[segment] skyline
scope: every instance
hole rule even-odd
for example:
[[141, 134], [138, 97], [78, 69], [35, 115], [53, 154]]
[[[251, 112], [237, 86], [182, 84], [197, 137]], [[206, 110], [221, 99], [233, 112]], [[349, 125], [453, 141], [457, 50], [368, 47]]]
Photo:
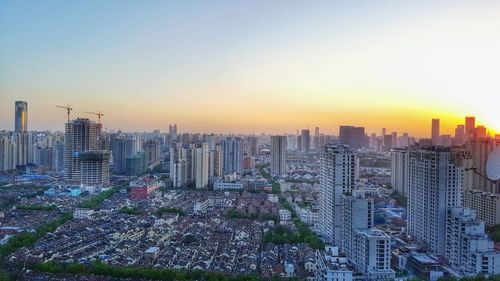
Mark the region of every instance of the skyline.
[[156, 1], [141, 2], [93, 1], [66, 3], [62, 1], [31, 2], [29, 6], [14, 2], [0, 2], [0, 94], [0, 129], [13, 129], [14, 101], [23, 99], [30, 104], [29, 130], [62, 130], [66, 115], [55, 104], [74, 106], [72, 117], [95, 118], [84, 111], [103, 111], [103, 125], [110, 130], [138, 131], [166, 130], [171, 122], [188, 132], [269, 133], [294, 132], [298, 129], [320, 127], [323, 133], [338, 134], [338, 125], [365, 126], [368, 133], [380, 133], [381, 127], [421, 137], [429, 137], [432, 118], [441, 118], [441, 134], [452, 134], [456, 124], [463, 124], [463, 116], [476, 116], [478, 123], [498, 132], [500, 128], [500, 117], [491, 104], [498, 104], [500, 88], [496, 75], [500, 61], [500, 37], [494, 36], [500, 29], [500, 3], [494, 1], [425, 3], [362, 2], [355, 5], [328, 1], [305, 5], [299, 2], [257, 1], [250, 3], [233, 3], [228, 1], [175, 3]]

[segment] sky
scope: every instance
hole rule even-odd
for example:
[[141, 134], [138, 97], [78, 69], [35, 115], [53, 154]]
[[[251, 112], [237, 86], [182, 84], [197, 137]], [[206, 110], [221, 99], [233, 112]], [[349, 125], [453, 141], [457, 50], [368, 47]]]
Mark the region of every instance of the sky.
[[442, 134], [451, 133], [467, 114], [476, 116], [477, 122], [500, 132], [500, 19], [500, 1], [285, 1], [267, 0], [237, 1], [90, 0], [84, 1], [14, 1], [0, 0], [0, 129], [14, 129], [14, 101], [23, 100], [29, 103], [28, 126], [30, 130], [62, 130], [67, 114], [55, 104], [74, 106], [72, 117], [96, 118], [85, 111], [102, 111], [104, 127], [110, 130], [138, 131], [167, 130], [169, 124], [177, 123], [181, 132], [281, 133], [319, 126], [322, 132], [337, 134], [339, 125], [365, 126], [368, 132], [380, 133], [383, 126], [389, 131], [408, 132], [412, 135], [426, 137], [430, 135], [431, 118], [441, 118]]

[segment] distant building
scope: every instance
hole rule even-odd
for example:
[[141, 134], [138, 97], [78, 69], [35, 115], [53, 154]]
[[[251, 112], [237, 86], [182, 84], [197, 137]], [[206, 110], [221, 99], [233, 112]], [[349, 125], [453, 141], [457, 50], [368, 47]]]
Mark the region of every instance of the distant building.
[[228, 138], [221, 142], [222, 148], [223, 166], [223, 170], [224, 174], [230, 174], [234, 173], [241, 174], [242, 172], [243, 148], [243, 143], [242, 139], [238, 138]]
[[144, 143], [144, 150], [146, 158], [146, 161], [147, 165], [151, 165], [156, 164], [160, 162], [160, 143], [156, 140], [149, 140]]
[[160, 181], [147, 177], [143, 177], [130, 182], [131, 191], [130, 194], [130, 198], [134, 200], [142, 200], [147, 199], [150, 194], [159, 189], [161, 185]]
[[146, 172], [146, 161], [144, 152], [139, 152], [134, 155], [126, 157], [125, 162], [126, 160], [126, 175], [129, 176], [138, 176]]
[[255, 168], [255, 158], [252, 156], [248, 154], [245, 154], [243, 157], [242, 170], [246, 171], [251, 170]]
[[194, 166], [195, 184], [196, 188], [204, 188], [208, 186], [209, 178], [209, 148], [207, 142], [198, 145], [194, 148], [195, 152], [194, 156], [195, 156]]
[[408, 172], [409, 166], [408, 159], [409, 155], [408, 150], [404, 149], [392, 149], [391, 152], [391, 184], [392, 188], [402, 195], [407, 196], [408, 194]]
[[440, 119], [432, 119], [432, 130], [431, 134], [432, 144], [435, 145], [439, 145], [440, 143]]
[[297, 144], [299, 151], [300, 151], [304, 153], [309, 153], [311, 144], [310, 137], [310, 131], [307, 129], [303, 129], [297, 139]]
[[271, 174], [276, 175], [281, 175], [287, 173], [286, 165], [287, 149], [287, 136], [271, 136], [271, 164], [270, 168]]
[[340, 144], [347, 145], [351, 148], [354, 149], [360, 149], [366, 147], [367, 139], [367, 138], [365, 134], [365, 128], [363, 127], [345, 126], [340, 126], [339, 131], [339, 140]]
[[101, 124], [96, 123], [86, 118], [78, 118], [66, 123], [65, 142], [64, 146], [65, 150], [64, 172], [65, 179], [69, 181], [78, 182], [81, 180], [81, 171], [80, 167], [79, 154], [84, 151], [93, 150], [97, 150], [98, 146], [98, 139], [101, 129]]
[[466, 140], [468, 140], [474, 137], [476, 125], [475, 127], [475, 117], [471, 116], [467, 116], [469, 117], [465, 117], [465, 134]]
[[28, 128], [28, 106], [27, 102], [23, 101], [16, 101], [15, 104], [15, 131], [18, 132], [27, 132]]
[[285, 209], [280, 209], [279, 212], [280, 223], [288, 222], [291, 221], [291, 212], [289, 210]]
[[239, 190], [243, 189], [244, 185], [242, 182], [231, 182], [218, 181], [214, 182], [214, 190]]
[[95, 151], [85, 151], [80, 153], [78, 158], [80, 162], [81, 176], [80, 183], [84, 186], [105, 186], [109, 184], [109, 166], [110, 156], [108, 151], [97, 150]]
[[73, 213], [73, 218], [76, 219], [87, 219], [91, 218], [91, 216], [94, 212], [94, 210], [85, 208], [76, 208]]

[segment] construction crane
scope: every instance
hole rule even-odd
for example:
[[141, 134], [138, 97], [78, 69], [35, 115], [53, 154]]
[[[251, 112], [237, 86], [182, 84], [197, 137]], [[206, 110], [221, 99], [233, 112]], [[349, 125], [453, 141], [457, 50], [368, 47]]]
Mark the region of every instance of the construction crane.
[[97, 112], [87, 112], [85, 113], [92, 114], [93, 114], [98, 116], [98, 122], [100, 125], [101, 121], [101, 117], [105, 115], [99, 111]]
[[63, 108], [67, 110], [68, 122], [69, 124], [70, 120], [70, 112], [74, 109], [72, 108], [68, 105], [69, 106], [64, 106], [56, 105], [56, 107], [61, 108]]

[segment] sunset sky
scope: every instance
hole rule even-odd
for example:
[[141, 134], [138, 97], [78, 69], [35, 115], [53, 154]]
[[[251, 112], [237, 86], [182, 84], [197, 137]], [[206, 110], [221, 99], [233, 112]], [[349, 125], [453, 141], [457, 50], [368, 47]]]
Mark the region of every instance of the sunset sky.
[[319, 126], [323, 132], [336, 134], [340, 124], [365, 126], [368, 132], [381, 132], [381, 127], [418, 136], [430, 136], [431, 118], [441, 118], [442, 133], [451, 133], [456, 124], [463, 123], [464, 115], [474, 115], [479, 123], [500, 132], [500, 1], [370, 1], [233, 1], [126, 1], [122, 0], [38, 1], [0, 1], [0, 129], [13, 130], [15, 100], [26, 100], [29, 105], [29, 130], [62, 129], [67, 114], [55, 104], [74, 106], [73, 117], [94, 117], [83, 112], [100, 110], [105, 114], [103, 121], [108, 130], [145, 131], [156, 129], [166, 132], [169, 123], [177, 123], [181, 131], [204, 132], [282, 133]]

